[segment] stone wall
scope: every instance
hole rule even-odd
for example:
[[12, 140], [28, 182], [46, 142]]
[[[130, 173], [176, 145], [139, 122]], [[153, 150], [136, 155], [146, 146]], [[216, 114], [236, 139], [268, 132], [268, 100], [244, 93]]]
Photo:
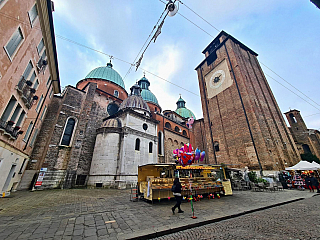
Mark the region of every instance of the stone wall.
[[179, 148], [181, 148], [185, 144], [189, 143], [189, 138], [183, 136], [178, 134], [173, 131], [166, 129], [164, 131], [165, 140], [164, 138], [165, 158], [165, 162], [168, 163], [174, 163], [175, 161], [175, 159], [173, 157], [173, 150]]

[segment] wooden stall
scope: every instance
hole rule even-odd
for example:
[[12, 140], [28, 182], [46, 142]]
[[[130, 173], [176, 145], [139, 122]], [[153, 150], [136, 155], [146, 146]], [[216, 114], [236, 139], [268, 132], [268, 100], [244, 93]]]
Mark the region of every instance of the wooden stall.
[[145, 199], [152, 201], [155, 200], [172, 198], [174, 197], [171, 189], [175, 177], [179, 177], [182, 187], [182, 196], [199, 195], [205, 195], [217, 193], [228, 195], [232, 195], [232, 192], [230, 180], [226, 178], [224, 167], [220, 165], [193, 165], [182, 167], [175, 164], [149, 164], [138, 167], [138, 181], [139, 191]]

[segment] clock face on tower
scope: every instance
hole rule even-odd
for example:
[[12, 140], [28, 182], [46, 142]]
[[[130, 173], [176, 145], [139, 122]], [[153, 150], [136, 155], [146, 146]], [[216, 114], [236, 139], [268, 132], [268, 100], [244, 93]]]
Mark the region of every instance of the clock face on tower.
[[208, 96], [209, 99], [217, 95], [231, 86], [233, 83], [228, 66], [227, 61], [224, 59], [213, 69], [207, 74], [205, 75], [205, 79], [207, 88], [207, 92]]
[[210, 87], [213, 88], [219, 88], [225, 79], [225, 72], [222, 70], [216, 70], [218, 71], [214, 72], [210, 79]]

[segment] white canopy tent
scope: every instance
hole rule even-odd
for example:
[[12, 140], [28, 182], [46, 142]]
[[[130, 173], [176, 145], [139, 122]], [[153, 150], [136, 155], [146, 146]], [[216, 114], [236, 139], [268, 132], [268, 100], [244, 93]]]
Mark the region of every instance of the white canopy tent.
[[318, 169], [320, 169], [320, 164], [319, 164], [314, 161], [311, 163], [316, 166], [317, 166]]
[[297, 164], [291, 167], [288, 167], [284, 169], [286, 170], [315, 170], [320, 169], [320, 165], [318, 166], [312, 163], [305, 161], [301, 160], [303, 161], [301, 161]]

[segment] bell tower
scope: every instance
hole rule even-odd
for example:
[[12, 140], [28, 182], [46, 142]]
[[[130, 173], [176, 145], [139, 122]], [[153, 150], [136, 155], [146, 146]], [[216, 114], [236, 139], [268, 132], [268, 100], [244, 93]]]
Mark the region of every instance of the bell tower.
[[[206, 58], [196, 67], [198, 76], [206, 133], [209, 163], [217, 163], [234, 164], [236, 168], [248, 166], [251, 170], [260, 170], [261, 174], [265, 170], [279, 170], [296, 163], [300, 160], [297, 148], [267, 81], [257, 59], [258, 54], [230, 35], [223, 31], [202, 51]], [[214, 147], [216, 143], [220, 144], [218, 150]]]

